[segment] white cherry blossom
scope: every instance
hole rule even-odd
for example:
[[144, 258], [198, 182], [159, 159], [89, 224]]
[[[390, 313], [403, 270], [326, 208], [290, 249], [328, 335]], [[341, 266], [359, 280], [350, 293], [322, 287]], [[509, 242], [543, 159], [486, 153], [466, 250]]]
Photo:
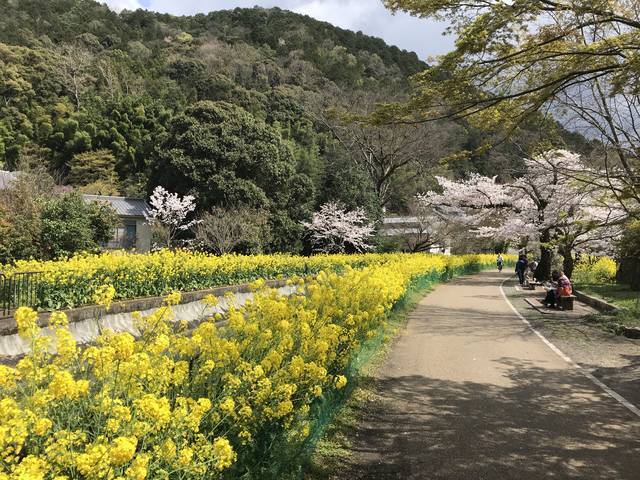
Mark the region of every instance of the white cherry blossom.
[[359, 252], [370, 250], [371, 246], [367, 242], [372, 236], [374, 232], [374, 226], [368, 222], [367, 216], [362, 208], [349, 211], [338, 202], [328, 202], [320, 207], [319, 211], [313, 214], [311, 221], [302, 223], [308, 232], [314, 251], [325, 253], [343, 253], [352, 249]]
[[151, 207], [145, 216], [148, 222], [155, 227], [157, 231], [161, 231], [167, 247], [171, 247], [178, 232], [188, 230], [199, 222], [196, 220], [188, 220], [189, 215], [196, 209], [195, 197], [187, 195], [181, 198], [178, 194], [169, 192], [161, 186], [157, 186], [154, 190], [149, 201]]

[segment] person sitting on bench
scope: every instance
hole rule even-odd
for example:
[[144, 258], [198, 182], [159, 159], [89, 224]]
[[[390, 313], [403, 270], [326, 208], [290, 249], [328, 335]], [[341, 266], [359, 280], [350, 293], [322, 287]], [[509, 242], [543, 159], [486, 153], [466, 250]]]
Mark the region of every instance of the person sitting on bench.
[[567, 276], [561, 271], [552, 271], [552, 288], [548, 289], [547, 295], [543, 302], [546, 307], [555, 308], [560, 300], [561, 297], [571, 296], [573, 292], [571, 282]]

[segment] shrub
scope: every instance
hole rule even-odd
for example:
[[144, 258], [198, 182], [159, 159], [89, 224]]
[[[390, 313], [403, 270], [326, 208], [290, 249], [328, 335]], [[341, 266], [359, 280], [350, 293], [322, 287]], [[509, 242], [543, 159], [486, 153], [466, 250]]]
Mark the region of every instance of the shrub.
[[96, 251], [112, 237], [114, 229], [118, 221], [116, 213], [112, 207], [94, 202], [86, 203], [78, 193], [71, 193], [52, 198], [44, 202], [41, 215], [41, 241], [43, 257], [51, 259], [70, 255], [80, 251]]
[[617, 265], [615, 261], [608, 257], [589, 257], [577, 264], [573, 274], [573, 279], [575, 283], [588, 285], [607, 284], [615, 283], [617, 270]]

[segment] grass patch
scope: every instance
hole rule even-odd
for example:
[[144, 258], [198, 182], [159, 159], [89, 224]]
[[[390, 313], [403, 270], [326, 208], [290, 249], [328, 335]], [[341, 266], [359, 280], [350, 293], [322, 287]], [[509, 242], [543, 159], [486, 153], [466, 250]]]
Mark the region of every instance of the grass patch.
[[367, 360], [361, 367], [358, 375], [351, 379], [351, 390], [343, 403], [337, 410], [305, 463], [303, 478], [307, 480], [330, 480], [342, 478], [340, 472], [346, 459], [353, 455], [351, 442], [358, 424], [363, 405], [367, 404], [375, 398], [376, 388], [374, 373], [381, 365], [388, 353], [393, 340], [406, 324], [409, 312], [415, 309], [420, 300], [436, 286], [432, 283], [427, 284], [418, 282], [407, 293], [398, 307], [394, 309], [380, 335], [381, 339], [372, 343], [370, 347], [364, 346], [365, 349], [372, 348]]
[[587, 294], [594, 296], [604, 300], [620, 308], [632, 310], [638, 308], [638, 300], [640, 296], [640, 292], [632, 291], [627, 285], [611, 284], [605, 285], [580, 285], [577, 289]]
[[591, 315], [585, 318], [587, 321], [607, 331], [609, 331], [617, 335], [621, 335], [624, 333], [625, 327], [640, 327], [640, 311], [635, 309], [631, 310], [622, 310], [616, 313], [606, 313]]
[[632, 291], [628, 286], [616, 284], [607, 284], [603, 285], [584, 285], [579, 287], [579, 290], [587, 294], [601, 299], [622, 309], [615, 313], [605, 313], [589, 316], [587, 320], [598, 325], [606, 330], [619, 334], [623, 332], [624, 327], [640, 327], [640, 313], [639, 302], [640, 292]]

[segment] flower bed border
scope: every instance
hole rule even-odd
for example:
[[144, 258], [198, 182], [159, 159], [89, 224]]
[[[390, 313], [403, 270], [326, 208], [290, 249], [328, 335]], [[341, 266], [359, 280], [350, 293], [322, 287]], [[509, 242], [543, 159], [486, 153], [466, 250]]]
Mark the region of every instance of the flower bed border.
[[[59, 310], [66, 314], [70, 323], [77, 322], [110, 314], [124, 314], [153, 309], [162, 306], [166, 296], [152, 296], [114, 302], [108, 311], [102, 306], [92, 305], [69, 309]], [[181, 292], [182, 297], [180, 304], [185, 304], [200, 301], [211, 294], [218, 297], [228, 293], [248, 293], [251, 289], [250, 283], [226, 286], [202, 290], [185, 292]], [[13, 317], [13, 311], [7, 316], [0, 317], [0, 336], [12, 335], [17, 333], [17, 325]], [[38, 314], [38, 325], [43, 328], [48, 326], [51, 312], [45, 311]], [[264, 282], [266, 286], [277, 288], [285, 286], [287, 280], [281, 279], [279, 280], [268, 280]]]

